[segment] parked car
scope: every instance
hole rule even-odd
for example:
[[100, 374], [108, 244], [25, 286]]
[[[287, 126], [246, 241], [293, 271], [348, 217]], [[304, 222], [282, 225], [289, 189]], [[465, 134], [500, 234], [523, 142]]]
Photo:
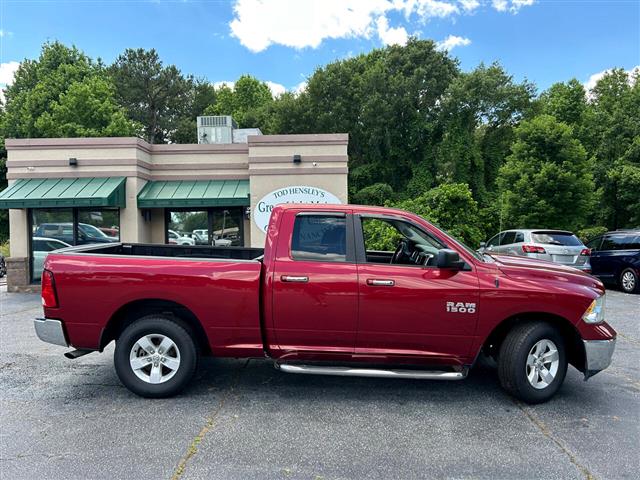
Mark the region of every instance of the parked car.
[[34, 280], [40, 279], [40, 276], [43, 269], [44, 260], [50, 252], [63, 248], [70, 247], [71, 245], [63, 241], [51, 238], [39, 237], [32, 237], [32, 244], [33, 268], [33, 276]]
[[0, 256], [0, 278], [4, 277], [5, 276], [7, 272], [5, 258], [1, 253]]
[[[38, 226], [34, 233], [34, 237], [43, 237], [56, 239], [69, 244], [73, 244], [73, 223], [69, 222], [63, 222], [61, 223], [43, 223]], [[92, 225], [84, 223], [78, 223], [78, 234], [77, 243], [80, 245], [95, 243], [114, 243], [119, 241], [118, 238], [108, 236], [98, 228]]]
[[[576, 269], [530, 258], [480, 255], [418, 216], [400, 210], [370, 206], [289, 204], [276, 206], [272, 211], [264, 250], [239, 247], [190, 247], [129, 244], [75, 247], [48, 255], [42, 279], [44, 318], [35, 320], [35, 331], [43, 341], [77, 348], [66, 354], [70, 359], [98, 350], [115, 340], [114, 364], [118, 377], [127, 388], [141, 396], [160, 397], [179, 393], [193, 376], [200, 354], [221, 357], [269, 357], [282, 372], [328, 375], [451, 380], [464, 379], [482, 352], [497, 359], [499, 381], [508, 392], [529, 403], [548, 401], [563, 383], [568, 363], [584, 373], [585, 380], [610, 365], [617, 334], [605, 321], [605, 288], [598, 279]], [[383, 222], [397, 233], [398, 241], [394, 251], [376, 251], [366, 227], [369, 221]]]
[[604, 282], [617, 285], [626, 293], [640, 293], [640, 229], [635, 230], [609, 232], [590, 241], [586, 244], [591, 249], [591, 259], [592, 273]]
[[194, 232], [190, 233], [186, 232], [181, 234], [183, 235], [182, 236], [190, 238], [194, 240], [196, 246], [197, 245], [207, 245], [208, 243], [206, 238]]
[[591, 266], [589, 260], [589, 249], [571, 232], [559, 230], [531, 230], [520, 229], [503, 231], [493, 237], [480, 247], [479, 252], [493, 254], [521, 256], [549, 261], [574, 267], [587, 272], [591, 272]]
[[194, 239], [187, 236], [179, 233], [173, 230], [168, 230], [168, 243], [173, 244], [187, 246], [193, 246], [196, 244]]

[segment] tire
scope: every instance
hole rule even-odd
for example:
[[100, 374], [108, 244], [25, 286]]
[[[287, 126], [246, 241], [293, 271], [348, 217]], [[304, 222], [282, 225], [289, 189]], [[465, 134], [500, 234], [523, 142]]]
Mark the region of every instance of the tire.
[[[529, 404], [541, 403], [548, 400], [556, 393], [563, 383], [567, 369], [567, 363], [566, 350], [563, 338], [556, 328], [545, 322], [526, 322], [515, 326], [507, 335], [501, 345], [498, 358], [498, 374], [501, 385], [509, 393], [515, 397]], [[534, 354], [533, 358], [544, 355], [540, 363], [530, 360], [530, 353]], [[553, 350], [557, 351], [557, 360], [551, 361], [554, 357]]]
[[127, 326], [116, 341], [114, 357], [115, 370], [121, 382], [132, 392], [140, 396], [150, 398], [159, 398], [172, 396], [184, 389], [195, 373], [199, 356], [198, 346], [189, 328], [177, 318], [161, 315], [150, 315], [139, 319]]
[[640, 284], [637, 273], [630, 268], [629, 268], [622, 271], [620, 275], [619, 281], [619, 285], [622, 290], [626, 293], [635, 293], [640, 291]]

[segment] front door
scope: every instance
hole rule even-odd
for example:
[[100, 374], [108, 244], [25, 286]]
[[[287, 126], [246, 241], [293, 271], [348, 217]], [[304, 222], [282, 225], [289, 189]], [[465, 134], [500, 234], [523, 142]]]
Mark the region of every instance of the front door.
[[326, 359], [332, 355], [347, 359], [354, 353], [357, 321], [358, 295], [357, 268], [354, 255], [351, 216], [343, 213], [321, 212], [310, 214], [287, 210], [280, 226], [272, 287], [273, 309], [272, 314], [273, 328], [279, 351], [276, 356], [288, 358], [311, 358]]
[[357, 226], [356, 245], [363, 241], [364, 259], [358, 247], [358, 271], [360, 291], [359, 324], [356, 352], [356, 356], [375, 357], [396, 362], [430, 361], [447, 363], [468, 356], [473, 342], [478, 314], [478, 281], [475, 271], [440, 269], [435, 266], [435, 258], [438, 250], [446, 246], [414, 225], [403, 221], [383, 218], [362, 218], [362, 234]]

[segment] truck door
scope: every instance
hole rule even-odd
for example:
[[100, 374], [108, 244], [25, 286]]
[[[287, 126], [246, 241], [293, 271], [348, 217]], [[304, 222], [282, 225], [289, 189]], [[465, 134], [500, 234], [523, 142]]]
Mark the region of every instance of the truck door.
[[360, 294], [358, 335], [355, 352], [356, 356], [384, 357], [400, 363], [424, 359], [436, 363], [440, 360], [446, 362], [468, 356], [474, 338], [478, 314], [478, 281], [475, 271], [440, 269], [435, 266], [435, 258], [439, 249], [447, 247], [443, 243], [412, 223], [396, 218], [355, 215], [354, 220]]
[[355, 346], [357, 320], [358, 294], [357, 270], [353, 237], [353, 226], [351, 215], [343, 212], [319, 211], [310, 212], [287, 210], [281, 221], [273, 270], [272, 305], [272, 324], [280, 355], [289, 358], [301, 357], [308, 358], [326, 358], [330, 354], [351, 356]]

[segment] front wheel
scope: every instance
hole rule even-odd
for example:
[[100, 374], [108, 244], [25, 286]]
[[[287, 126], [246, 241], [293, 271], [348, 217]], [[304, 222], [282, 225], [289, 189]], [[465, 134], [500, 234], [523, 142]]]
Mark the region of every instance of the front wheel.
[[638, 275], [631, 269], [626, 269], [621, 273], [620, 278], [620, 285], [622, 289], [625, 293], [633, 293], [640, 290]]
[[161, 315], [150, 315], [134, 322], [125, 329], [116, 341], [114, 360], [116, 372], [122, 383], [132, 392], [143, 397], [157, 398], [175, 395], [187, 385], [196, 370], [198, 355], [198, 348], [188, 328], [178, 320]]
[[562, 384], [566, 375], [567, 363], [564, 341], [558, 330], [546, 322], [528, 322], [516, 326], [509, 332], [501, 345], [498, 360], [498, 374], [501, 384], [505, 390], [517, 398], [532, 404], [545, 402], [555, 394]]

